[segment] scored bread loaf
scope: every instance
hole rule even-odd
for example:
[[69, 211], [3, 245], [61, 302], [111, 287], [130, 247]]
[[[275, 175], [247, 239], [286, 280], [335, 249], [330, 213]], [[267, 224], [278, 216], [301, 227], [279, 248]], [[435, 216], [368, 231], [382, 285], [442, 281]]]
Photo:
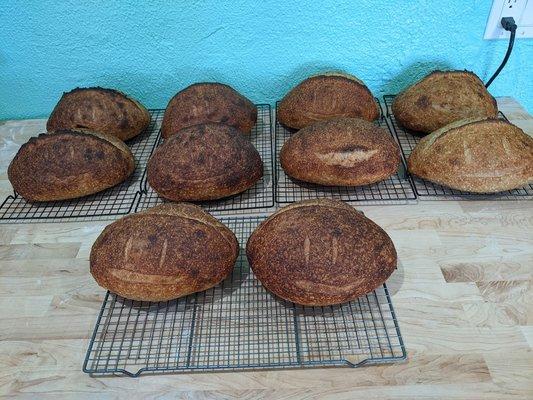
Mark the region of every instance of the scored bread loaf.
[[135, 168], [134, 158], [129, 148], [120, 140], [112, 136], [94, 132], [63, 130], [40, 135], [31, 139], [21, 147], [8, 167], [8, 178], [16, 192], [29, 201], [50, 201], [71, 199], [84, 196], [98, 192], [113, 186], [127, 179], [133, 172]]
[[179, 92], [170, 100], [165, 111], [161, 129], [163, 138], [167, 138], [184, 128], [198, 124], [211, 123], [222, 123], [233, 127], [244, 133], [250, 133], [257, 120], [257, 108], [252, 102], [228, 85], [217, 83], [196, 83]]
[[260, 155], [247, 138], [234, 128], [223, 124], [201, 124], [182, 129], [165, 141], [155, 151], [148, 163], [147, 176], [149, 184], [160, 196], [173, 201], [191, 201], [212, 200], [230, 196], [242, 192], [255, 184], [263, 176], [263, 165]]
[[465, 71], [434, 71], [415, 84], [406, 89], [395, 98], [392, 107], [392, 111], [397, 121], [403, 126], [411, 130], [429, 133], [455, 121], [471, 118], [479, 118], [496, 117], [498, 112], [496, 100], [491, 96], [480, 79], [473, 72]]
[[246, 249], [249, 262], [254, 274], [269, 291], [286, 300], [303, 305], [318, 306], [332, 305], [350, 301], [371, 291], [383, 284], [395, 269], [397, 260], [396, 250], [389, 236], [376, 224], [348, 205], [340, 201], [325, 199], [317, 199], [294, 203], [277, 211], [259, 225], [249, 238]]
[[400, 162], [400, 152], [398, 146], [390, 134], [370, 122], [356, 118], [337, 118], [326, 121], [319, 122], [302, 129], [293, 135], [289, 139], [283, 146], [280, 153], [281, 166], [289, 176], [302, 181], [324, 185], [357, 186], [374, 183], [386, 179], [396, 172]]
[[408, 159], [408, 166], [409, 172], [424, 179], [455, 189], [469, 192], [484, 193], [493, 193], [513, 189], [526, 185], [533, 180], [533, 138], [526, 134], [518, 127], [499, 119], [462, 120], [448, 125], [423, 138], [417, 145]]
[[232, 231], [212, 216], [195, 205], [185, 203], [177, 204], [167, 203], [120, 219], [107, 226], [93, 244], [90, 255], [90, 271], [97, 283], [110, 291], [128, 299], [144, 301], [166, 301], [211, 288], [219, 283], [229, 275], [233, 269], [239, 250], [238, 242]]
[[91, 88], [77, 88], [63, 95], [55, 107], [47, 122], [47, 131], [70, 129], [75, 130], [88, 130], [112, 135], [124, 141], [133, 138], [145, 130], [150, 123], [150, 115], [146, 108], [137, 101], [116, 90], [97, 87]]
[[363, 82], [354, 76], [343, 73], [326, 73], [307, 78], [291, 90], [279, 103], [277, 109], [277, 118], [283, 125], [295, 129], [300, 129], [316, 122], [338, 117], [356, 117], [371, 121], [379, 117], [379, 108], [371, 92]]

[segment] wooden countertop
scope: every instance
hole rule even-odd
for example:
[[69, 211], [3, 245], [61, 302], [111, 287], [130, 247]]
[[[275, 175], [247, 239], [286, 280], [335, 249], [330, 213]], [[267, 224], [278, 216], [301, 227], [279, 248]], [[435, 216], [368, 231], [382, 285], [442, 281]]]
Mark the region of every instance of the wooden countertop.
[[[408, 361], [400, 364], [362, 367], [357, 369], [343, 368], [160, 375], [136, 378], [116, 377], [94, 378], [82, 373], [81, 367], [92, 331], [105, 293], [90, 276], [88, 258], [91, 245], [108, 221], [69, 223], [0, 225], [0, 396], [19, 396], [25, 398], [99, 398], [103, 397], [154, 398], [231, 398], [298, 399], [413, 398], [482, 399], [533, 398], [533, 201], [472, 202], [440, 201], [421, 201], [416, 205], [359, 207], [390, 234], [398, 250], [400, 266], [388, 282], [408, 353]], [[6, 168], [18, 146], [44, 127], [44, 120], [0, 122], [0, 194], [3, 198], [12, 191], [6, 176]], [[533, 135], [533, 118], [512, 98], [499, 98], [499, 106], [511, 121]]]

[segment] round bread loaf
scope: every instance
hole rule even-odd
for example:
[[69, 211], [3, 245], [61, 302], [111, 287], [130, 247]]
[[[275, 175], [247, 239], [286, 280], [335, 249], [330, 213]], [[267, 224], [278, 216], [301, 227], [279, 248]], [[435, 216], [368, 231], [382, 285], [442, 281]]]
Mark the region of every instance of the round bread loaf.
[[263, 165], [259, 154], [247, 138], [234, 128], [224, 124], [200, 124], [180, 130], [157, 148], [148, 163], [147, 174], [149, 185], [161, 196], [172, 201], [197, 201], [218, 199], [239, 193], [254, 185], [263, 175]]
[[199, 124], [210, 123], [219, 123], [231, 126], [244, 133], [250, 133], [257, 120], [257, 108], [252, 102], [228, 85], [217, 83], [196, 83], [177, 93], [170, 101], [165, 111], [161, 130], [163, 138], [167, 138], [184, 128]]
[[219, 283], [229, 275], [233, 269], [239, 250], [238, 242], [233, 232], [216, 219], [195, 205], [183, 203], [174, 205], [169, 203], [158, 206], [139, 213], [126, 216], [107, 226], [93, 244], [90, 256], [90, 271], [97, 283], [110, 291], [128, 299], [144, 301], [166, 301], [211, 288]]
[[31, 139], [21, 147], [10, 164], [8, 170], [8, 178], [16, 192], [28, 201], [50, 201], [71, 199], [88, 195], [104, 190], [126, 180], [133, 172], [135, 168], [134, 158], [129, 148], [121, 141], [115, 137], [94, 132], [63, 130], [40, 135]]
[[279, 210], [259, 225], [250, 237], [247, 244], [247, 256], [251, 267], [255, 275], [267, 289], [283, 299], [303, 305], [318, 306], [332, 305], [349, 301], [370, 292], [383, 284], [396, 268], [397, 257], [394, 245], [388, 235], [376, 224], [348, 205], [340, 201], [325, 199], [317, 199], [292, 204]]
[[124, 141], [133, 138], [145, 130], [150, 123], [150, 115], [146, 108], [135, 100], [116, 90], [96, 87], [92, 88], [77, 88], [63, 95], [51, 114], [47, 123], [47, 131], [68, 129], [79, 130], [88, 130], [112, 135]]
[[422, 178], [451, 188], [469, 192], [484, 193], [493, 193], [512, 189], [524, 186], [533, 181], [533, 139], [519, 128], [507, 122], [497, 119], [483, 119], [458, 121], [442, 128], [423, 138], [417, 145], [408, 159], [408, 171]]
[[395, 173], [400, 163], [400, 151], [395, 141], [386, 131], [370, 122], [357, 118], [338, 118], [319, 122], [302, 129], [290, 137], [281, 149], [280, 156], [281, 165], [288, 175], [299, 180], [323, 185], [356, 186], [371, 184], [386, 179]]
[[296, 129], [300, 129], [316, 122], [331, 119], [337, 117], [356, 117], [371, 121], [379, 117], [379, 108], [371, 92], [363, 82], [351, 75], [338, 73], [327, 73], [307, 78], [291, 90], [279, 103], [277, 109], [277, 119], [285, 126]]
[[491, 96], [480, 79], [473, 72], [465, 71], [434, 71], [398, 95], [392, 105], [392, 111], [397, 121], [407, 129], [428, 133], [432, 132], [452, 122], [469, 118], [478, 118], [496, 117], [498, 112], [496, 100]]

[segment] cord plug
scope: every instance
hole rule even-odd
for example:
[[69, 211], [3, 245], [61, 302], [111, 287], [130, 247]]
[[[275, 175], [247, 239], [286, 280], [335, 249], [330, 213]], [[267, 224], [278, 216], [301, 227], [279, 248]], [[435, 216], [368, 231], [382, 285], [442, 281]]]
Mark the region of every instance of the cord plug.
[[517, 27], [517, 26], [513, 17], [503, 17], [501, 20], [501, 24], [503, 28], [507, 31], [513, 32], [511, 31], [516, 31]]
[[504, 67], [506, 64], [509, 58], [513, 48], [517, 29], [517, 26], [513, 17], [503, 17], [501, 20], [501, 25], [505, 30], [510, 32], [510, 36], [508, 48], [503, 60], [499, 67], [493, 75], [488, 81], [485, 85], [487, 89]]

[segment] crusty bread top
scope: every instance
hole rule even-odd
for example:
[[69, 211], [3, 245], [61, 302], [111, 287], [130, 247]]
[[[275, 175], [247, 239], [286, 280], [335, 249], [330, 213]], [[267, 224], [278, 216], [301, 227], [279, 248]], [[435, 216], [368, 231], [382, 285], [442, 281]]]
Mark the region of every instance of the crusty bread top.
[[288, 175], [296, 179], [323, 185], [356, 186], [370, 184], [388, 178], [396, 171], [400, 162], [400, 149], [390, 134], [383, 129], [366, 120], [355, 118], [335, 118], [325, 121], [321, 121], [306, 127], [291, 136], [284, 144], [280, 153], [280, 161], [283, 168]]
[[444, 127], [423, 138], [415, 148], [408, 159], [408, 167], [410, 172], [423, 178], [460, 190], [483, 193], [507, 190], [527, 184], [533, 177], [533, 139], [519, 128], [501, 119], [469, 119], [455, 122]]
[[208, 123], [191, 126], [180, 130], [174, 135], [167, 139], [155, 150], [148, 163], [147, 170], [147, 178], [149, 183], [161, 196], [173, 200], [209, 200], [224, 197], [244, 190], [254, 183], [262, 176], [263, 166], [260, 155], [251, 142], [238, 130], [228, 125]]
[[352, 80], [366, 87], [366, 86], [362, 80], [351, 74], [347, 73], [343, 71], [327, 71], [329, 72], [320, 73], [312, 75], [311, 77], [330, 76], [335, 76], [342, 77], [347, 79]]
[[99, 285], [125, 298], [143, 301], [166, 301], [211, 288], [227, 277], [233, 268], [239, 251], [237, 239], [231, 231], [213, 217], [198, 207], [188, 204], [165, 204], [142, 212], [126, 216], [107, 226], [93, 244], [90, 255], [90, 271]]
[[348, 205], [337, 200], [325, 199], [316, 199], [289, 205], [279, 210], [262, 223], [253, 233], [247, 242], [247, 255], [254, 273], [265, 287], [284, 299], [306, 305], [325, 305], [336, 304], [351, 300], [366, 293], [370, 292], [385, 281], [395, 268], [397, 259], [395, 248], [389, 237], [380, 227]]
[[105, 189], [123, 181], [134, 171], [135, 161], [130, 149], [118, 139], [111, 136], [93, 132], [85, 131], [60, 130], [40, 135], [32, 138], [20, 148], [8, 168], [8, 177], [14, 188], [21, 196], [30, 201], [48, 201], [63, 200], [85, 196]]
[[91, 87], [87, 88], [77, 88], [64, 93], [52, 112], [47, 122], [47, 130], [74, 129], [74, 130], [85, 129], [92, 131], [96, 131], [115, 136], [122, 140], [127, 140], [139, 134], [149, 125], [151, 118], [150, 114], [146, 108], [136, 100], [117, 90], [99, 87]]
[[296, 202], [286, 206], [278, 210], [274, 213], [271, 216], [279, 215], [290, 210], [298, 208], [314, 206], [326, 206], [332, 208], [336, 208], [348, 210], [354, 210], [354, 208], [344, 202], [328, 198], [318, 198]]
[[165, 215], [175, 217], [179, 217], [197, 221], [214, 228], [220, 230], [220, 232], [228, 242], [233, 244], [235, 241], [235, 236], [225, 225], [198, 206], [190, 203], [180, 202], [182, 203], [165, 203], [145, 210], [136, 214], [148, 214]]
[[116, 147], [128, 157], [134, 160], [133, 155], [129, 147], [122, 141], [114, 136], [92, 131], [85, 129], [79, 129], [75, 130], [67, 129], [63, 129], [40, 134], [36, 137], [32, 137], [25, 143], [21, 147], [19, 151], [38, 140], [46, 137], [55, 136], [66, 135], [70, 135], [77, 136], [75, 135], [93, 137], [107, 144], [110, 144]]
[[497, 116], [497, 104], [495, 99], [489, 94], [484, 85], [477, 75], [470, 71], [434, 71], [400, 93], [394, 100], [392, 106], [392, 111], [397, 121], [406, 128], [416, 131], [430, 133], [452, 122], [468, 118], [492, 118]]
[[108, 93], [116, 94], [122, 96], [130, 101], [135, 105], [142, 111], [148, 113], [148, 110], [137, 100], [125, 93], [119, 90], [110, 88], [106, 88], [98, 86], [92, 87], [77, 87], [68, 92], [64, 92], [63, 95], [66, 95], [78, 92], [91, 91], [110, 92]]
[[379, 117], [379, 107], [374, 97], [368, 88], [362, 81], [351, 75], [339, 72], [330, 72], [312, 76], [304, 80], [288, 92], [278, 104], [277, 113], [278, 120], [284, 125], [291, 128], [300, 129], [318, 121], [339, 117], [356, 117], [371, 121]]
[[[275, 218], [282, 214], [295, 209], [307, 207], [319, 206], [323, 206], [328, 207], [333, 209], [337, 208], [351, 211], [356, 210], [346, 203], [336, 200], [323, 197], [325, 198], [319, 198], [295, 202], [279, 209], [270, 215], [268, 218], [261, 222], [255, 230], [254, 233], [259, 231], [268, 224], [272, 222]], [[250, 240], [248, 243], [250, 244]]]
[[213, 82], [199, 82], [186, 87], [173, 96], [166, 108], [161, 128], [163, 138], [168, 138], [180, 130], [195, 125], [209, 123], [225, 124], [233, 127], [244, 133], [250, 133], [257, 120], [257, 108], [252, 102], [229, 85]]
[[[96, 137], [110, 143], [125, 153], [130, 155], [133, 157], [131, 150], [123, 141], [114, 136], [103, 133], [91, 131], [86, 129], [79, 129], [75, 131], [73, 130], [62, 130], [56, 132], [67, 132], [71, 133], [78, 132]], [[50, 132], [47, 134], [54, 133], [55, 132]]]

